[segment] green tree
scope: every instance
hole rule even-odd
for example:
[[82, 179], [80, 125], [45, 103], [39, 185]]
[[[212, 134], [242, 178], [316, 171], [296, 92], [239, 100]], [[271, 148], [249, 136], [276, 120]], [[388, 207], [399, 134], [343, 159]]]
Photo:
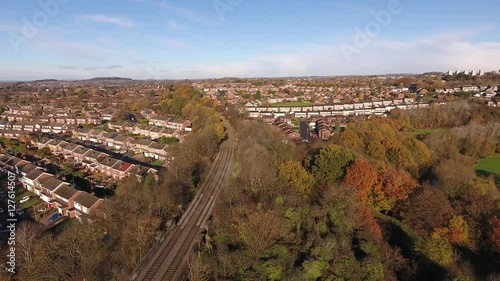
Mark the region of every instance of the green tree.
[[385, 159], [386, 151], [385, 147], [379, 142], [377, 141], [371, 141], [373, 142], [369, 142], [366, 148], [366, 154], [371, 157], [378, 160], [382, 160], [383, 161]]
[[325, 271], [330, 268], [330, 264], [328, 262], [319, 260], [316, 260], [312, 261], [306, 261], [303, 266], [305, 272], [308, 277], [312, 280], [316, 280], [321, 277], [322, 277]]
[[431, 238], [425, 241], [421, 241], [417, 243], [417, 250], [428, 258], [432, 261], [444, 267], [448, 266], [452, 264], [454, 260], [454, 255], [452, 246], [449, 243], [446, 238], [442, 237], [438, 234], [434, 233]]
[[314, 177], [306, 171], [300, 163], [296, 161], [286, 161], [280, 165], [279, 170], [280, 177], [290, 186], [306, 197], [311, 197], [313, 194], [314, 181]]
[[320, 150], [319, 154], [315, 157], [314, 164], [312, 169], [314, 175], [316, 179], [321, 185], [326, 186], [334, 184], [338, 181], [343, 178], [346, 169], [354, 160], [354, 154], [349, 150], [334, 144], [330, 144]]
[[51, 152], [50, 148], [46, 147], [44, 147], [40, 149], [37, 152], [37, 156], [41, 158], [44, 158], [50, 154]]
[[27, 153], [28, 149], [26, 146], [27, 145], [22, 144], [18, 144], [14, 149], [15, 152], [19, 154], [24, 155]]

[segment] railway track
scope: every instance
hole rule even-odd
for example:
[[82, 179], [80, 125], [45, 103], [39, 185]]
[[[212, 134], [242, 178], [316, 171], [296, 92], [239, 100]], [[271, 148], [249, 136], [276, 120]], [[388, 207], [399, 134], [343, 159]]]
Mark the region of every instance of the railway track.
[[218, 195], [230, 174], [230, 169], [233, 159], [234, 150], [236, 146], [236, 138], [235, 133], [227, 120], [223, 119], [228, 137], [221, 145], [219, 152], [203, 184], [199, 187], [196, 195], [183, 215], [177, 225], [167, 236], [158, 248], [138, 270], [138, 272], [130, 280], [151, 281], [167, 280], [170, 281], [183, 280], [187, 272], [187, 263], [190, 256], [193, 252], [193, 247], [196, 242], [201, 236], [201, 228], [210, 216]]

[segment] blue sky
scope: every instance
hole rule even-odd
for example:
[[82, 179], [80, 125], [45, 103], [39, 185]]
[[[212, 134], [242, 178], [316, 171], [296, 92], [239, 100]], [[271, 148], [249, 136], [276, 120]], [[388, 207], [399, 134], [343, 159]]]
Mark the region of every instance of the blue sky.
[[168, 79], [234, 77], [265, 77], [321, 75], [377, 74], [407, 72], [416, 73], [435, 70], [444, 71], [451, 69], [478, 69], [491, 70], [500, 68], [500, 0], [463, 1], [407, 0], [362, 0], [358, 1], [336, 0], [287, 1], [243, 0], [98, 0], [2, 0], [0, 4], [0, 80], [22, 80], [52, 78], [62, 79], [85, 78], [100, 76], [117, 76], [141, 79]]

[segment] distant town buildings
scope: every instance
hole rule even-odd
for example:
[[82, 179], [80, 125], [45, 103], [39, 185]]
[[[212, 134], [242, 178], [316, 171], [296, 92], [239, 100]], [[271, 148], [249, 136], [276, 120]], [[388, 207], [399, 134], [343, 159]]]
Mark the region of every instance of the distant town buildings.
[[456, 70], [449, 70], [447, 73], [447, 75], [452, 76], [461, 74], [474, 77], [477, 76], [483, 76], [485, 75], [485, 71], [483, 70], [460, 70], [462, 71]]

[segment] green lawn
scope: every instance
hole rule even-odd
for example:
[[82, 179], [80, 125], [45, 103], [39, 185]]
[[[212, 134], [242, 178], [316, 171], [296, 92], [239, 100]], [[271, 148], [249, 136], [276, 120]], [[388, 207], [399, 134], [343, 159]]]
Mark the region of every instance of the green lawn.
[[[17, 192], [15, 200], [16, 202], [16, 208], [19, 208], [24, 209], [32, 207], [32, 206], [40, 203], [43, 202], [38, 196], [23, 188], [19, 188], [18, 192]], [[19, 199], [20, 200], [25, 196], [29, 196], [30, 200], [22, 204], [19, 203]]]
[[478, 174], [484, 176], [488, 176], [493, 175], [498, 183], [499, 181], [500, 183], [500, 155], [496, 155], [494, 156], [488, 157], [483, 159], [477, 164], [475, 168]]
[[31, 197], [30, 195], [30, 200], [20, 205], [20, 208], [25, 209], [30, 208], [35, 205], [39, 204], [43, 202], [37, 195], [32, 195]]
[[289, 102], [275, 103], [270, 105], [273, 106], [278, 106], [282, 107], [293, 106], [310, 106], [311, 104], [312, 103], [302, 101], [299, 101], [295, 102]]

